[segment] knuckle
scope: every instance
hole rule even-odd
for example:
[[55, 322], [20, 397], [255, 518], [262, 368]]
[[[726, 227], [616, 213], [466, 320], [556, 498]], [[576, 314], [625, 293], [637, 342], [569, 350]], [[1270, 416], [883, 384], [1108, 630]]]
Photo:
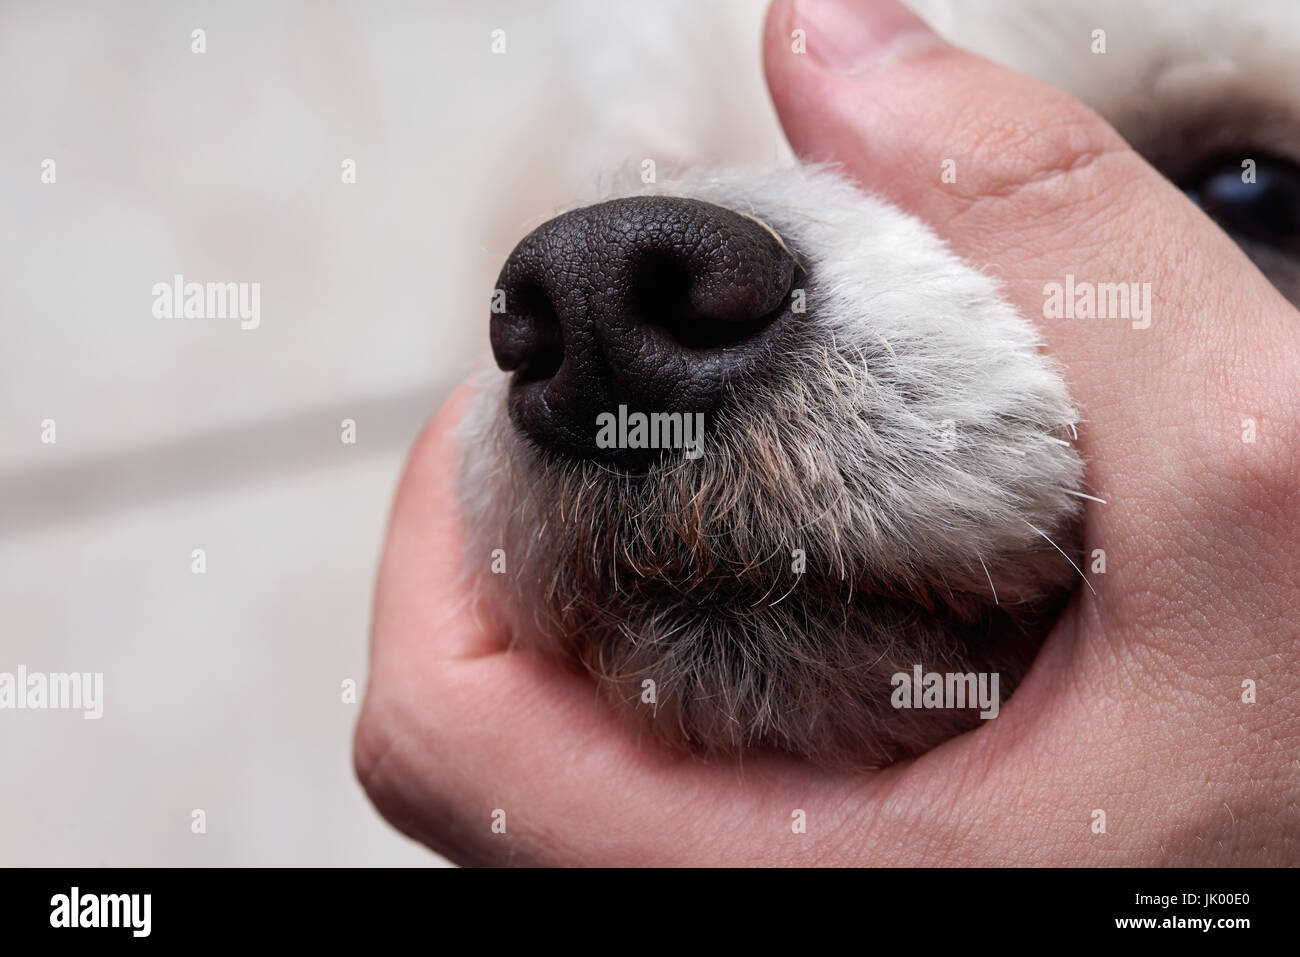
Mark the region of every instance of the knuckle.
[[969, 166], [978, 173], [971, 180], [970, 202], [1032, 198], [1041, 215], [1082, 199], [1090, 199], [1116, 181], [1108, 176], [1088, 176], [1098, 168], [1122, 157], [1124, 162], [1136, 161], [1136, 155], [1120, 136], [1092, 110], [1060, 91], [1049, 91], [1043, 103], [1031, 111], [1012, 109], [993, 111], [982, 108], [973, 116], [965, 135], [970, 143]]

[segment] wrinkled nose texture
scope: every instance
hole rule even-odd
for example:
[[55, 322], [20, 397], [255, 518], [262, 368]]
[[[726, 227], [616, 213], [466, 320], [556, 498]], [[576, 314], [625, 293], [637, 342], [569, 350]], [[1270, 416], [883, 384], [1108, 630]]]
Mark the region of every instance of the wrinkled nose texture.
[[796, 262], [775, 234], [756, 220], [707, 202], [671, 197], [640, 197], [615, 200], [571, 211], [543, 224], [522, 240], [506, 261], [496, 286], [504, 295], [504, 309], [494, 305], [490, 341], [499, 367], [513, 373], [509, 404], [512, 421], [540, 446], [572, 457], [605, 459], [629, 468], [647, 464], [647, 454], [630, 449], [605, 449], [597, 446], [598, 416], [626, 412], [706, 414], [717, 411], [732, 383], [772, 360], [777, 329], [790, 321], [789, 300]]

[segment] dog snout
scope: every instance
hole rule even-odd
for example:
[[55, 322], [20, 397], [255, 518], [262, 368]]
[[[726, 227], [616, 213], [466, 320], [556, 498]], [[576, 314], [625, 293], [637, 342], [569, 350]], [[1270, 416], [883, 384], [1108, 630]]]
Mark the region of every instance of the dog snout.
[[598, 418], [619, 412], [705, 414], [716, 411], [729, 389], [775, 357], [776, 330], [792, 321], [790, 302], [796, 263], [780, 236], [759, 220], [707, 202], [675, 197], [636, 197], [609, 201], [568, 212], [547, 222], [525, 237], [509, 256], [498, 281], [491, 319], [491, 343], [498, 366], [514, 374], [510, 389], [510, 413], [515, 425], [542, 447], [575, 457], [608, 459], [624, 466], [646, 464], [644, 450], [604, 447], [598, 440]]

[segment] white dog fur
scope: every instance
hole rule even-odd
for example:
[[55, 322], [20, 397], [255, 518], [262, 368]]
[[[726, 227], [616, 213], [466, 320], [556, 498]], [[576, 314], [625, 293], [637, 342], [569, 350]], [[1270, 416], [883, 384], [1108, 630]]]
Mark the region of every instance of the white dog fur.
[[[495, 372], [482, 382], [465, 426], [463, 491], [471, 564], [486, 571], [494, 548], [505, 549], [506, 572], [479, 577], [514, 638], [577, 659], [666, 739], [707, 750], [745, 746], [785, 747], [827, 763], [877, 763], [934, 743], [973, 721], [973, 712], [902, 713], [891, 706], [892, 675], [913, 669], [1001, 673], [1001, 688], [1013, 687], [1038, 641], [1044, 602], [1060, 596], [1078, 574], [1072, 562], [1083, 465], [1068, 441], [1076, 418], [1060, 374], [1040, 351], [1033, 327], [1000, 298], [994, 282], [956, 257], [917, 219], [862, 193], [829, 170], [798, 166], [772, 173], [720, 168], [658, 185], [652, 192], [704, 200], [757, 218], [789, 244], [807, 281], [806, 313], [779, 376], [736, 384], [732, 405], [711, 432], [702, 460], [672, 459], [634, 480], [600, 465], [549, 456], [518, 436], [505, 413], [507, 375]], [[654, 682], [653, 701], [642, 701], [646, 681]]]

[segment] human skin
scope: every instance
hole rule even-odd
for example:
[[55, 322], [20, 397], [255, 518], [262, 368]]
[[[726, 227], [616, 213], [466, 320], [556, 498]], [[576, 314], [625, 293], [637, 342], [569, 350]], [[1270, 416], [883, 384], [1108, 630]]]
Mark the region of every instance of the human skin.
[[[707, 763], [660, 748], [613, 715], [588, 678], [525, 651], [509, 651], [464, 587], [454, 476], [457, 455], [454, 428], [468, 395], [460, 389], [419, 436], [400, 482], [376, 589], [369, 684], [355, 739], [356, 772], [374, 804], [396, 827], [458, 863], [548, 865], [1171, 865], [1300, 863], [1300, 464], [1300, 317], [1223, 233], [1130, 149], [1100, 117], [1062, 92], [945, 45], [893, 0], [776, 2], [768, 15], [764, 55], [771, 92], [791, 144], [805, 158], [838, 161], [858, 182], [925, 220], [969, 261], [988, 266], [1061, 363], [1082, 416], [1078, 445], [1087, 460], [1089, 488], [1107, 504], [1085, 503], [1087, 578], [999, 717], [916, 758], [866, 774], [837, 773], [773, 754]], [[1146, 330], [1118, 320], [1043, 319], [1043, 283], [1069, 274], [1101, 282], [1151, 281], [1154, 317]], [[794, 29], [806, 30], [807, 54], [790, 51]], [[956, 161], [956, 183], [940, 182], [945, 158]], [[1095, 549], [1105, 551], [1105, 573], [1091, 572]], [[806, 834], [791, 827], [796, 809], [806, 813]], [[497, 810], [506, 812], [505, 834], [491, 827]], [[1255, 420], [1255, 442], [1243, 441], [1246, 418]], [[1255, 703], [1243, 702], [1245, 680], [1254, 681]]]

